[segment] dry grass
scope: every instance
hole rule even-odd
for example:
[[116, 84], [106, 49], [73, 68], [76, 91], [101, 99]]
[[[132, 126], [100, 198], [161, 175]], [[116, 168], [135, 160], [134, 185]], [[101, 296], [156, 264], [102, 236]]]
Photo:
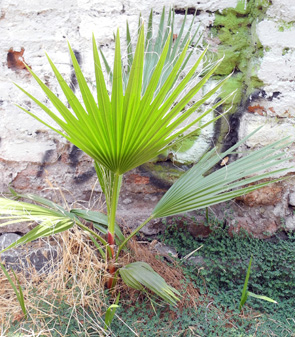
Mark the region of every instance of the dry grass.
[[[29, 318], [25, 321], [22, 311], [11, 286], [1, 271], [0, 276], [0, 337], [29, 337], [38, 336], [42, 337], [71, 336], [71, 322], [75, 321], [79, 327], [75, 329], [82, 337], [99, 336], [105, 336], [109, 334], [103, 329], [104, 325], [103, 315], [110, 304], [110, 299], [106, 297], [105, 288], [108, 278], [107, 265], [103, 262], [87, 236], [77, 228], [56, 236], [47, 240], [58, 250], [58, 258], [50, 261], [52, 269], [50, 273], [41, 274], [30, 268], [23, 272], [18, 272], [17, 276], [22, 286]], [[185, 276], [181, 268], [176, 263], [168, 264], [162, 259], [156, 258], [156, 253], [150, 243], [139, 243], [134, 240], [128, 244], [128, 250], [122, 253], [118, 262], [120, 266], [136, 261], [143, 261], [149, 263], [155, 271], [161, 275], [169, 284], [184, 294], [178, 306], [179, 309], [206, 306], [208, 311], [212, 310], [219, 312], [214, 303], [214, 299], [207, 305], [200, 300], [198, 290], [191, 285], [185, 286]], [[121, 295], [120, 304], [126, 310], [138, 302], [145, 306], [149, 315], [153, 315], [153, 307], [147, 299], [146, 295], [131, 289], [119, 281], [114, 292], [113, 299], [120, 290]], [[235, 327], [235, 313], [230, 312], [224, 313], [228, 322], [228, 327]], [[61, 315], [64, 315], [66, 320], [63, 324], [65, 331], [60, 332], [60, 324], [54, 324], [61, 321]], [[176, 312], [167, 310], [172, 324], [176, 314]], [[15, 321], [19, 321], [20, 325], [17, 331], [11, 332]], [[139, 336], [130, 327], [130, 336]], [[66, 305], [66, 314], [61, 309], [62, 305]], [[243, 318], [252, 320], [253, 316], [258, 317], [256, 313], [250, 317]], [[160, 306], [162, 301], [157, 301]], [[147, 296], [153, 296], [147, 292]]]
[[[88, 332], [90, 328], [99, 336], [105, 336], [107, 332], [103, 331], [104, 322], [102, 318], [109, 304], [105, 294], [105, 286], [108, 278], [107, 265], [103, 262], [87, 236], [78, 227], [46, 240], [58, 251], [58, 258], [50, 261], [51, 273], [39, 273], [32, 267], [16, 273], [23, 290], [28, 316], [27, 322], [30, 322], [31, 331], [20, 326], [18, 334], [9, 335], [13, 322], [17, 321], [25, 323], [23, 314], [14, 292], [5, 276], [0, 272], [0, 336], [44, 336], [53, 337], [59, 330], [51, 327], [57, 322], [61, 319], [59, 307], [67, 304], [68, 316], [68, 325], [70, 330], [70, 321], [73, 317], [78, 323], [82, 336], [91, 336]], [[136, 261], [144, 261], [150, 264], [154, 270], [160, 274], [171, 285], [180, 291], [184, 288], [182, 282], [185, 278], [180, 268], [175, 265], [170, 266], [155, 257], [155, 253], [150, 246], [131, 241], [128, 252], [123, 252], [117, 264], [122, 265]], [[120, 291], [122, 295], [121, 306], [125, 304], [124, 298], [128, 298], [128, 305], [146, 299], [145, 295], [129, 288], [119, 281], [112, 297]], [[195, 288], [191, 287], [187, 289], [188, 296], [182, 297], [180, 307], [195, 305], [198, 297], [198, 292]], [[81, 311], [83, 316], [81, 320]]]
[[[78, 310], [84, 312], [88, 324], [99, 333], [104, 336], [102, 316], [107, 307], [105, 298], [104, 287], [107, 277], [106, 266], [91, 246], [91, 242], [79, 229], [75, 229], [56, 236], [49, 241], [58, 249], [58, 261], [54, 260], [50, 261], [53, 269], [51, 273], [41, 275], [32, 268], [23, 272], [18, 272], [17, 275], [23, 290], [28, 314], [28, 321], [31, 321], [32, 326], [39, 327], [42, 332], [41, 336], [53, 336], [48, 326], [48, 318], [58, 321], [59, 317], [58, 304], [62, 302], [72, 308], [69, 317], [76, 316], [82, 331], [85, 322], [78, 318]], [[1, 271], [0, 278], [0, 312], [1, 336], [7, 336], [4, 334], [9, 332], [11, 322], [23, 320], [23, 315], [16, 297], [8, 281]], [[23, 331], [25, 336], [37, 336], [33, 332]], [[95, 320], [87, 314], [90, 312], [96, 315]]]
[[[49, 337], [56, 336], [58, 329], [52, 328], [54, 321], [58, 322], [61, 318], [59, 309], [61, 305], [67, 305], [69, 330], [72, 317], [78, 322], [80, 330], [83, 336], [91, 336], [88, 332], [90, 328], [99, 336], [105, 336], [107, 332], [103, 331], [104, 322], [102, 318], [109, 304], [105, 294], [105, 285], [108, 278], [107, 265], [103, 262], [87, 236], [78, 227], [46, 240], [58, 251], [58, 258], [50, 261], [51, 273], [39, 273], [32, 267], [16, 273], [23, 290], [28, 316], [27, 322], [30, 322], [31, 330], [21, 327], [12, 335], [8, 335], [14, 321], [25, 323], [23, 314], [14, 292], [5, 276], [0, 272], [0, 336], [44, 336]], [[184, 286], [182, 282], [185, 278], [180, 268], [175, 265], [170, 266], [155, 257], [155, 253], [149, 245], [140, 244], [133, 240], [129, 245], [128, 253], [123, 252], [117, 264], [122, 265], [136, 261], [145, 261], [171, 285], [181, 292]], [[145, 295], [129, 288], [119, 281], [112, 297], [120, 291], [122, 295], [121, 306], [125, 304], [124, 298], [128, 298], [128, 305], [146, 299]], [[180, 307], [195, 305], [198, 297], [198, 291], [191, 286], [187, 291], [189, 296], [182, 297]], [[81, 320], [81, 311], [83, 316]]]

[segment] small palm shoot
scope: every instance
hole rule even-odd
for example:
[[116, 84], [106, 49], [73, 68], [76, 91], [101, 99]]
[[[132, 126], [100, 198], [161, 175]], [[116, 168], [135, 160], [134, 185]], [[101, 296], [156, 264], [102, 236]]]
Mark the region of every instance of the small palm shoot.
[[[150, 289], [168, 303], [175, 305], [179, 295], [178, 291], [170, 286], [144, 262], [132, 263], [117, 270], [116, 261], [130, 239], [145, 225], [152, 219], [160, 218], [203, 208], [235, 198], [270, 183], [270, 181], [252, 185], [256, 181], [270, 177], [275, 173], [282, 173], [286, 168], [271, 171], [271, 168], [288, 160], [280, 151], [286, 146], [286, 138], [252, 153], [212, 173], [208, 174], [222, 159], [234, 153], [253, 133], [222, 154], [218, 154], [215, 148], [205, 154], [199, 162], [182, 176], [167, 192], [154, 209], [150, 217], [128, 236], [124, 237], [116, 221], [116, 212], [123, 174], [140, 165], [152, 160], [176, 143], [216, 121], [221, 116], [213, 117], [205, 123], [201, 121], [232, 96], [230, 95], [202, 110], [199, 109], [220, 89], [227, 79], [222, 80], [196, 100], [196, 94], [202, 92], [205, 85], [220, 64], [220, 59], [200, 74], [198, 70], [206, 54], [205, 49], [186, 74], [182, 74], [188, 58], [192, 57], [191, 41], [187, 35], [182, 43], [180, 39], [173, 42], [172, 30], [163, 30], [164, 21], [161, 20], [158, 36], [165, 36], [152, 43], [150, 18], [148, 31], [145, 39], [144, 26], [140, 26], [136, 48], [134, 54], [129, 53], [127, 76], [122, 66], [119, 30], [116, 35], [114, 65], [111, 75], [112, 87], [110, 94], [107, 89], [107, 81], [104, 77], [98, 49], [93, 36], [93, 46], [94, 68], [96, 83], [96, 94], [92, 94], [73, 51], [69, 45], [70, 54], [82, 97], [81, 103], [48, 56], [48, 60], [60, 86], [68, 102], [64, 103], [52, 92], [30, 68], [27, 68], [58, 112], [53, 111], [21, 87], [16, 85], [44, 111], [60, 128], [55, 128], [27, 109], [19, 107], [24, 111], [75, 145], [93, 158], [99, 182], [106, 198], [107, 216], [97, 212], [79, 210], [75, 209], [68, 211], [48, 200], [32, 195], [14, 195], [35, 202], [35, 204], [0, 198], [0, 219], [8, 220], [6, 224], [24, 221], [37, 222], [38, 226], [7, 249], [22, 243], [69, 229], [75, 224], [88, 233], [103, 258], [107, 259], [111, 276], [107, 286], [113, 287], [115, 278], [119, 275], [130, 286], [137, 289]], [[93, 231], [84, 224], [83, 220], [92, 221], [97, 231]], [[151, 56], [151, 51], [155, 52], [156, 58]]]
[[257, 295], [249, 291], [248, 290], [248, 284], [250, 275], [252, 260], [252, 255], [249, 262], [249, 263], [247, 272], [243, 289], [239, 307], [239, 310], [242, 310], [242, 308], [246, 302], [248, 297], [249, 296], [263, 300], [274, 303], [278, 303], [276, 301], [266, 296], [261, 295]]

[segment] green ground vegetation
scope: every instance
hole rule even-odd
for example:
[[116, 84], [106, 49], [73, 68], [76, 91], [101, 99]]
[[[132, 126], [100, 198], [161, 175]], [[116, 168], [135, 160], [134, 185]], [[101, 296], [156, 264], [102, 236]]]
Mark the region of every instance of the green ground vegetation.
[[[205, 239], [193, 239], [188, 233], [185, 221], [180, 230], [176, 222], [169, 225], [163, 234], [162, 238], [165, 243], [176, 248], [181, 258], [198, 248], [203, 247], [194, 254], [203, 260], [202, 265], [182, 265], [188, 277], [200, 290], [202, 294], [211, 297], [215, 306], [220, 309], [237, 311], [250, 257], [253, 254], [253, 259], [249, 284], [249, 290], [257, 294], [261, 294], [275, 299], [279, 304], [271, 303], [248, 297], [245, 314], [253, 310], [257, 312], [259, 317], [256, 334], [253, 328], [258, 321], [254, 320], [247, 327], [242, 325], [236, 332], [241, 334], [232, 334], [228, 329], [226, 336], [295, 336], [295, 319], [294, 315], [295, 299], [294, 295], [295, 275], [295, 234], [278, 233], [278, 235], [266, 240], [251, 238], [246, 232], [232, 237], [228, 233], [228, 228], [210, 216], [209, 224], [218, 227]], [[211, 336], [222, 336], [216, 332]], [[174, 228], [178, 228], [177, 235]]]

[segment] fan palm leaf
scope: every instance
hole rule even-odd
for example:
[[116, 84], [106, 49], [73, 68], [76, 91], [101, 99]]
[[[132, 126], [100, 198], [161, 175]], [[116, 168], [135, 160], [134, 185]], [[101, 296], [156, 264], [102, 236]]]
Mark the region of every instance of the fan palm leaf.
[[[38, 204], [33, 204], [16, 200], [12, 200], [5, 198], [0, 198], [0, 220], [2, 220], [0, 226], [4, 226], [17, 223], [24, 222], [38, 225], [14, 243], [5, 249], [5, 251], [18, 245], [30, 242], [37, 239], [62, 232], [72, 228], [75, 224], [96, 237], [105, 247], [108, 243], [98, 234], [82, 224], [79, 218], [93, 223], [93, 226], [101, 233], [105, 235], [108, 231], [108, 217], [103, 213], [79, 209], [74, 209], [68, 210], [50, 200], [43, 198], [33, 194], [20, 194], [11, 189], [11, 193], [15, 199], [26, 199]], [[115, 234], [120, 242], [124, 240], [124, 237], [119, 226], [115, 222]]]
[[30, 242], [37, 239], [59, 233], [67, 230], [73, 227], [78, 220], [74, 215], [64, 210], [62, 211], [60, 205], [58, 210], [52, 209], [45, 207], [28, 203], [4, 198], [0, 198], [0, 220], [5, 220], [0, 223], [0, 226], [4, 226], [21, 222], [26, 222], [30, 224], [38, 224], [36, 227], [6, 248], [0, 252], [1, 253], [18, 245]]
[[[137, 228], [123, 241], [119, 247], [118, 253], [123, 249], [127, 242], [143, 227], [152, 219], [170, 216], [204, 208], [223, 202], [227, 201], [273, 183], [287, 178], [282, 177], [277, 179], [269, 180], [272, 176], [285, 172], [291, 168], [284, 164], [290, 160], [281, 150], [290, 144], [287, 137], [242, 157], [226, 166], [210, 173], [211, 170], [226, 157], [235, 154], [235, 150], [261, 128], [259, 128], [253, 132], [223, 153], [219, 154], [215, 147], [207, 153], [189, 170], [180, 177], [170, 188], [165, 194], [153, 210], [152, 215]], [[283, 168], [268, 170], [279, 166], [284, 163]], [[264, 181], [257, 184], [252, 184], [260, 180]]]
[[[176, 34], [174, 30], [175, 13], [173, 9], [168, 10], [168, 18], [166, 22], [165, 18], [166, 14], [165, 7], [163, 7], [160, 22], [156, 36], [154, 39], [153, 32], [154, 28], [153, 19], [153, 10], [150, 11], [145, 42], [145, 60], [143, 72], [143, 77], [142, 94], [144, 93], [150, 81], [154, 69], [157, 64], [168, 37], [169, 35], [169, 46], [161, 76], [162, 80], [158, 84], [158, 88], [160, 87], [170, 73], [177, 59], [176, 55], [182, 52], [187, 42], [190, 41], [190, 50], [187, 54], [186, 58], [181, 67], [180, 72], [184, 69], [197, 47], [200, 47], [200, 42], [202, 35], [199, 33], [200, 29], [200, 24], [193, 33], [193, 28], [196, 12], [193, 17], [186, 33], [184, 34], [187, 23], [187, 10], [186, 10], [180, 30]], [[127, 61], [127, 66], [123, 74], [123, 87], [126, 89], [133, 60], [132, 42], [128, 20], [126, 24]], [[112, 82], [113, 73], [107, 59], [100, 48], [100, 52], [106, 69], [110, 79]], [[139, 27], [138, 31], [140, 31], [141, 22], [141, 15], [139, 18]], [[177, 81], [177, 75], [174, 80]]]
[[[268, 171], [267, 170], [286, 162], [291, 158], [287, 158], [281, 150], [288, 145], [287, 138], [283, 139], [251, 153], [209, 174], [207, 172], [211, 169], [224, 158], [234, 153], [237, 148], [250, 137], [260, 129], [258, 129], [225, 152], [221, 154], [217, 153], [215, 148], [205, 154], [197, 164], [183, 175], [167, 192], [154, 209], [152, 217], [164, 217], [208, 207], [221, 202], [227, 201], [255, 190], [276, 181], [277, 180], [266, 181], [253, 185], [254, 182], [269, 178], [276, 174], [280, 174], [289, 169], [289, 167]], [[283, 178], [277, 179], [282, 180]]]
[[[200, 120], [224, 101], [221, 101], [206, 111], [198, 118], [190, 120], [191, 115], [222, 86], [225, 80], [219, 83], [199, 101], [194, 101], [194, 97], [202, 88], [219, 65], [220, 61], [216, 62], [202, 77], [196, 80], [197, 69], [205, 56], [204, 51], [186, 76], [176, 84], [175, 81], [183, 67], [190, 43], [189, 39], [179, 54], [175, 55], [171, 70], [164, 81], [161, 77], [171, 43], [171, 32], [166, 40], [157, 62], [150, 74], [149, 82], [146, 86], [144, 94], [142, 94], [143, 82], [143, 71], [146, 60], [144, 34], [144, 28], [141, 26], [126, 89], [123, 89], [123, 81], [119, 33], [117, 32], [111, 97], [109, 95], [103, 73], [95, 40], [93, 37], [93, 49], [95, 69], [97, 97], [96, 101], [89, 87], [73, 52], [69, 45], [69, 49], [83, 101], [83, 105], [78, 99], [48, 56], [49, 62], [63, 92], [68, 100], [69, 108], [46, 86], [32, 70], [28, 69], [58, 112], [51, 110], [21, 87], [20, 89], [27, 95], [55, 121], [63, 131], [58, 130], [49, 125], [32, 112], [22, 108], [26, 112], [67, 139], [89, 155], [99, 164], [116, 174], [120, 175], [154, 158], [178, 140], [178, 136], [184, 132], [191, 132], [190, 128], [196, 124], [201, 129], [205, 125], [199, 125]], [[162, 86], [157, 89], [160, 80]], [[192, 104], [190, 108], [186, 108], [188, 104]]]

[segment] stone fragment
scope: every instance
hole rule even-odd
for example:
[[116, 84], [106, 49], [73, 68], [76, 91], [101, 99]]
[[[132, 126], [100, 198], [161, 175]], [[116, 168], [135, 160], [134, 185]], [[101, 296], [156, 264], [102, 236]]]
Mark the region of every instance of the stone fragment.
[[132, 199], [128, 198], [126, 198], [121, 202], [126, 205], [127, 205], [132, 203]]
[[171, 257], [176, 258], [178, 257], [177, 251], [172, 247], [166, 245], [160, 242], [158, 242], [153, 246], [155, 250], [156, 250], [158, 254], [163, 256], [169, 260], [173, 261], [172, 260]]
[[[52, 268], [54, 264], [52, 263], [57, 257], [57, 251], [55, 247], [53, 247], [46, 243], [41, 247], [34, 247], [34, 243], [29, 246], [19, 246], [13, 249], [8, 250], [1, 254], [1, 259], [3, 263], [4, 261], [6, 267], [11, 267], [15, 270], [18, 271], [26, 269], [29, 270], [33, 266], [37, 272], [48, 272]], [[14, 242], [21, 238], [21, 236], [17, 234], [13, 233], [6, 233], [0, 236], [0, 249], [2, 250], [6, 248]]]
[[139, 231], [145, 235], [150, 236], [159, 234], [159, 233], [165, 229], [165, 224], [161, 221], [157, 220], [155, 221], [151, 221]]
[[187, 259], [186, 264], [193, 265], [198, 267], [202, 267], [205, 266], [205, 259], [201, 256], [192, 256]]
[[294, 206], [295, 206], [295, 192], [291, 192], [289, 195], [289, 205]]
[[228, 231], [231, 236], [235, 234], [241, 233], [243, 230], [253, 236], [257, 238], [264, 239], [274, 235], [281, 226], [281, 224], [276, 222], [272, 219], [267, 218], [265, 219], [261, 218], [257, 219], [257, 222], [253, 222], [251, 218], [241, 217], [237, 217], [234, 219], [227, 222], [229, 227]]
[[203, 222], [189, 223], [188, 227], [188, 231], [192, 236], [197, 237], [202, 237], [204, 238], [209, 236], [209, 235], [212, 231], [209, 225], [204, 225], [204, 219]]
[[295, 230], [295, 215], [291, 216], [290, 216], [286, 218], [285, 223], [286, 229], [291, 230]]
[[259, 206], [274, 205], [280, 202], [282, 197], [282, 187], [277, 185], [270, 185], [272, 186], [267, 186], [254, 191], [242, 196], [236, 198], [237, 201], [241, 201], [248, 206], [252, 207]]
[[[6, 233], [0, 236], [0, 249], [1, 251], [9, 246], [16, 241], [21, 238], [21, 236], [15, 233]], [[6, 256], [17, 256], [17, 252], [15, 249], [11, 249], [10, 252], [7, 251], [1, 254], [1, 256], [2, 258]]]
[[10, 245], [16, 241], [20, 238], [21, 238], [21, 236], [15, 233], [6, 233], [0, 236], [0, 250], [7, 248]]

